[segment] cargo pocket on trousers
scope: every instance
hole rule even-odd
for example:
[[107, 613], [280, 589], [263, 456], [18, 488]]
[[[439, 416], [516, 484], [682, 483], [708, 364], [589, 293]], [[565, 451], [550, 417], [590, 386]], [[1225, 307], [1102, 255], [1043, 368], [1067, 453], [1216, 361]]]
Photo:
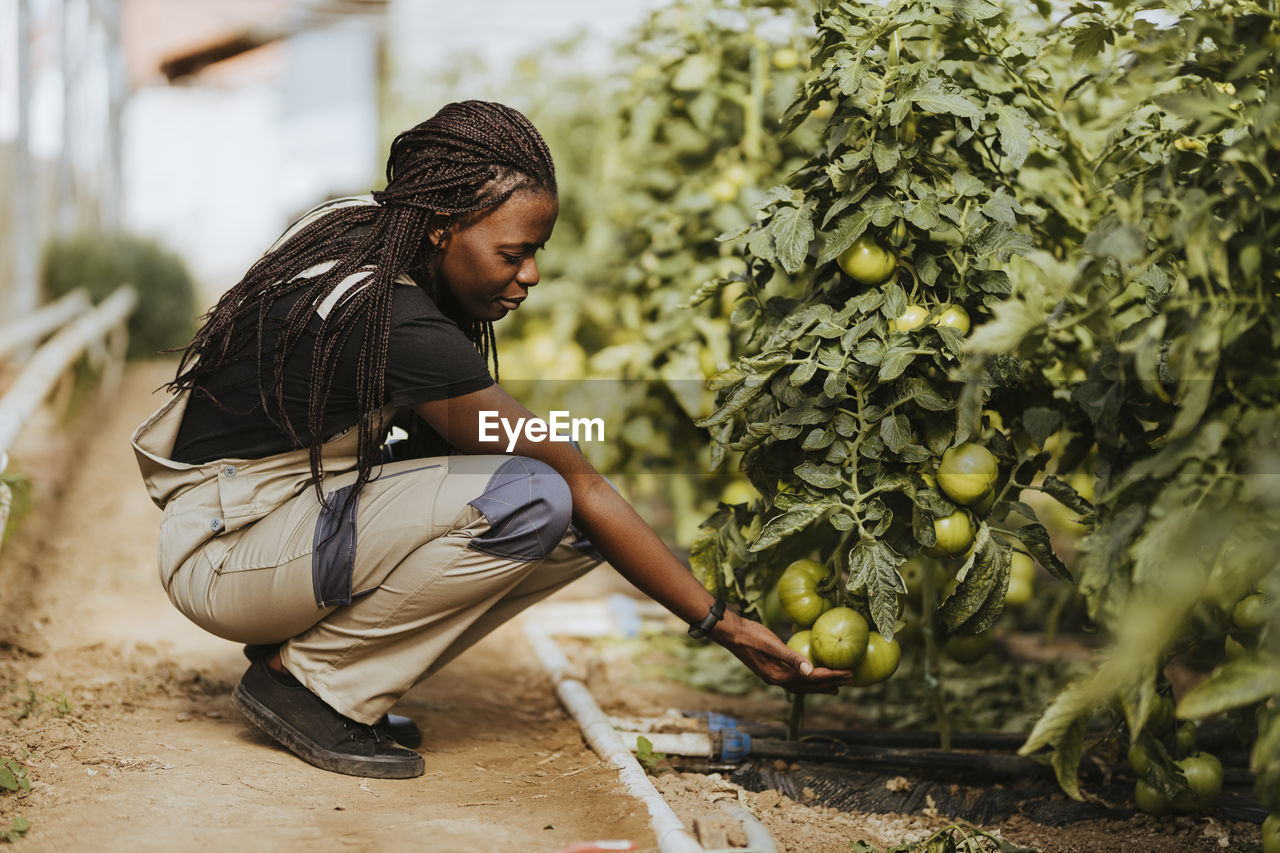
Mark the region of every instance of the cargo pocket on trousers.
[[351, 588], [354, 569], [357, 543], [356, 511], [359, 499], [353, 485], [334, 490], [326, 498], [326, 505], [321, 507], [314, 531], [312, 558], [312, 576], [315, 599], [319, 608], [350, 605], [352, 598]]

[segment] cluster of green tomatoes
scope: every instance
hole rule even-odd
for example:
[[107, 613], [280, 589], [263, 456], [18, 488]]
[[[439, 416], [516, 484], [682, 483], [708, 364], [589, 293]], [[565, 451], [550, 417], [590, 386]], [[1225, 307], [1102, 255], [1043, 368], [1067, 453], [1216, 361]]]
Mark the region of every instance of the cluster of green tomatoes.
[[[887, 281], [899, 265], [898, 259], [892, 251], [884, 247], [871, 234], [863, 234], [837, 258], [838, 266], [854, 281], [863, 285], [876, 285]], [[933, 311], [923, 305], [909, 302], [899, 316], [889, 322], [890, 331], [911, 333], [929, 324], [953, 328], [960, 336], [967, 335], [971, 327], [970, 317], [962, 306], [951, 304], [940, 305]], [[891, 237], [896, 244], [905, 240], [905, 226], [900, 220], [891, 231]]]
[[789, 646], [817, 665], [854, 672], [854, 686], [865, 686], [886, 680], [896, 672], [901, 658], [901, 649], [897, 639], [887, 640], [878, 632], [871, 630], [865, 617], [855, 609], [842, 606], [837, 607], [819, 592], [819, 586], [829, 581], [831, 573], [825, 565], [813, 559], [800, 559], [790, 564], [779, 579], [776, 590], [782, 613], [798, 628], [788, 641]]

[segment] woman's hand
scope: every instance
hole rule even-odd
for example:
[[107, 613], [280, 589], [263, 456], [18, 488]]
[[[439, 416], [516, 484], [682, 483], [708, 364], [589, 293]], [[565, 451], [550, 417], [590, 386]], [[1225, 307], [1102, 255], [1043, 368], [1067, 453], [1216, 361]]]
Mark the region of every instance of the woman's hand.
[[837, 693], [838, 688], [852, 684], [853, 675], [851, 671], [815, 667], [802, 655], [783, 643], [779, 637], [762, 624], [727, 612], [725, 617], [711, 633], [711, 638], [726, 648], [767, 683], [780, 686], [792, 693]]

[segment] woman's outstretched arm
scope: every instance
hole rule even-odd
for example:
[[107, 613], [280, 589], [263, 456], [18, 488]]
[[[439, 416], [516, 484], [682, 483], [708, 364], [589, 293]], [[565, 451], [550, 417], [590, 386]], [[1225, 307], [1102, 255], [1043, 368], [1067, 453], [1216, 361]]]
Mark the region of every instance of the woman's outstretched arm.
[[[574, 521], [611, 565], [635, 586], [683, 620], [693, 624], [706, 616], [714, 600], [632, 507], [570, 442], [529, 441], [521, 431], [509, 452], [545, 462], [566, 479], [572, 496]], [[793, 692], [834, 692], [840, 686], [851, 683], [852, 673], [813, 666], [765, 626], [727, 611], [709, 636], [725, 647], [764, 680]], [[491, 422], [501, 418], [512, 424], [535, 416], [496, 384], [478, 392], [416, 405], [415, 411], [461, 453], [507, 453], [509, 441], [505, 434], [498, 443], [480, 441], [480, 413], [487, 412]]]

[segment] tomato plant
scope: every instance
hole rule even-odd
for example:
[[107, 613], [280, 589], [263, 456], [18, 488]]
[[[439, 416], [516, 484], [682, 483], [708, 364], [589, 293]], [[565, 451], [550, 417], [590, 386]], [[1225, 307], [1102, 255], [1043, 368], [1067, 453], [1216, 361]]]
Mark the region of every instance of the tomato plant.
[[[1273, 555], [1280, 536], [1280, 501], [1255, 473], [1276, 464], [1280, 398], [1275, 380], [1280, 313], [1275, 296], [1280, 225], [1269, 213], [1276, 195], [1271, 182], [1280, 148], [1274, 117], [1280, 109], [1275, 77], [1280, 19], [1273, 5], [1230, 1], [1176, 8], [1177, 25], [1157, 28], [1120, 2], [1080, 12], [1072, 27], [1078, 61], [1089, 66], [1092, 80], [1076, 93], [1106, 107], [1099, 120], [1109, 133], [1086, 151], [1096, 168], [1088, 193], [1100, 214], [1088, 223], [1069, 270], [1046, 261], [969, 336], [970, 351], [1034, 366], [1057, 386], [1050, 408], [1066, 439], [1056, 469], [1064, 477], [1087, 467], [1098, 487], [1078, 571], [1089, 614], [1112, 641], [1096, 672], [1060, 695], [1036, 726], [1023, 751], [1050, 747], [1063, 788], [1078, 796], [1076, 767], [1085, 746], [1084, 724], [1120, 708], [1119, 734], [1140, 739], [1162, 704], [1163, 670], [1172, 657], [1196, 652], [1220, 661], [1208, 678], [1180, 700], [1176, 715], [1187, 720], [1227, 714], [1253, 736], [1251, 760], [1259, 796], [1270, 809], [1280, 802], [1280, 670], [1274, 613], [1248, 622], [1258, 626], [1224, 642], [1237, 602], [1256, 590], [1274, 598], [1279, 583]], [[1158, 779], [1165, 797], [1177, 797], [1176, 787]]]

